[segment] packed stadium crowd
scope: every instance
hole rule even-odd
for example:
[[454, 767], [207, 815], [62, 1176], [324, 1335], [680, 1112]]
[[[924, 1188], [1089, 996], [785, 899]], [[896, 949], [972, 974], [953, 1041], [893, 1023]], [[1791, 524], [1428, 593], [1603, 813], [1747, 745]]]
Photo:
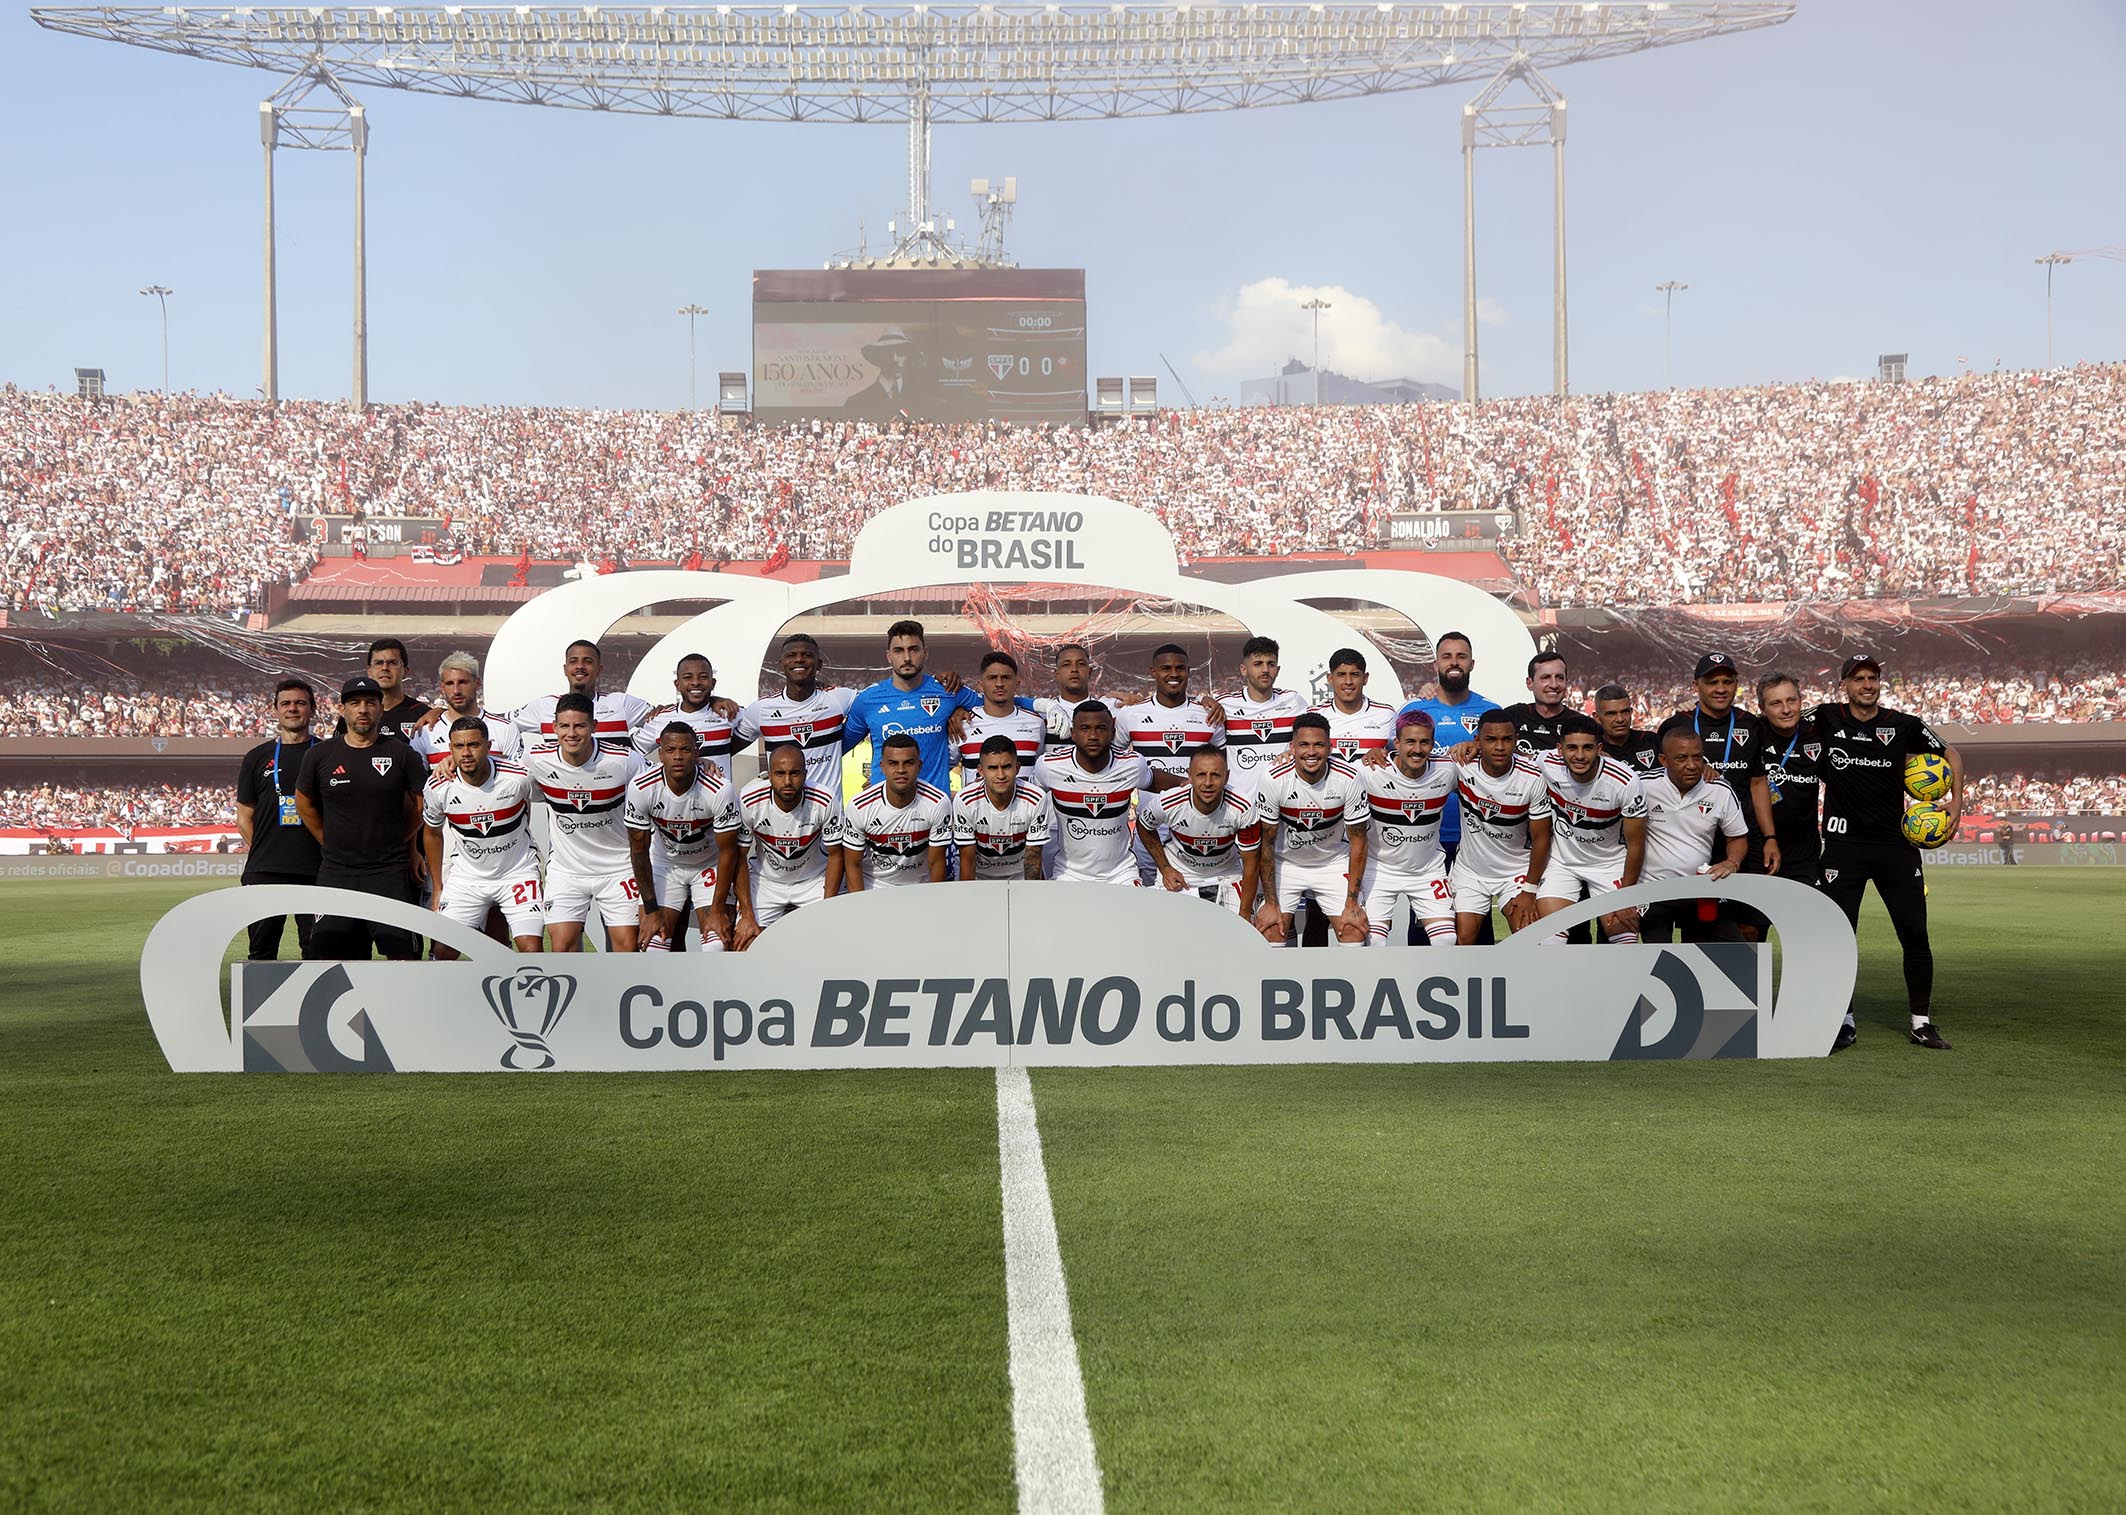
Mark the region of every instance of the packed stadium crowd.
[[865, 519], [912, 496], [984, 488], [1092, 493], [1158, 513], [1187, 557], [1355, 550], [1376, 546], [1392, 513], [1452, 509], [1514, 512], [1520, 528], [1499, 544], [1527, 600], [1553, 606], [1816, 600], [2113, 589], [2126, 571], [2126, 364], [2028, 374], [1974, 374], [1902, 384], [1818, 384], [1439, 405], [1181, 411], [1101, 428], [830, 422], [774, 428], [724, 425], [711, 414], [396, 404], [357, 415], [335, 405], [183, 395], [102, 401], [0, 390], [0, 571], [13, 609], [251, 612], [318, 561], [309, 522], [322, 514], [441, 518], [452, 550], [496, 556], [650, 562], [844, 558]]

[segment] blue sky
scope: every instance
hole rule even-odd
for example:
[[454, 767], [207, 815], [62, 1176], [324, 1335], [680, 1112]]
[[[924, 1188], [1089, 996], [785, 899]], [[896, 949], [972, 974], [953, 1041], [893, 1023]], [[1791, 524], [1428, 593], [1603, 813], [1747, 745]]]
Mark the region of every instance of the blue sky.
[[[1659, 281], [1676, 277], [1675, 378], [1687, 386], [1866, 375], [1881, 351], [1910, 351], [1915, 374], [2044, 363], [2043, 252], [2126, 244], [2126, 116], [2116, 104], [2126, 53], [2126, 7], [2109, 0], [2017, 6], [2011, 33], [1998, 4], [1806, 0], [1786, 27], [1558, 71], [1572, 113], [1567, 172], [1574, 390], [1644, 389], [1663, 382]], [[903, 130], [603, 117], [374, 92], [369, 187], [371, 391], [375, 399], [671, 407], [687, 400], [686, 302], [702, 303], [700, 372], [747, 367], [751, 269], [812, 266], [894, 215], [903, 196]], [[1324, 363], [1371, 378], [1399, 371], [1460, 381], [1460, 103], [1474, 91], [1455, 87], [1334, 105], [1128, 122], [939, 129], [933, 195], [946, 210], [968, 212], [967, 179], [1016, 174], [1022, 197], [1011, 247], [1021, 263], [1087, 269], [1093, 373], [1158, 373], [1166, 355], [1200, 399], [1229, 394], [1280, 356], [1309, 350], [1299, 300], [1325, 290]], [[159, 324], [142, 284], [170, 284], [172, 385], [250, 394], [259, 382], [259, 158], [255, 111], [275, 77], [42, 32], [18, 11], [0, 22], [0, 172], [11, 229], [0, 241], [0, 381], [70, 388], [74, 365], [105, 367], [114, 388], [152, 388], [160, 378]], [[1486, 394], [1542, 392], [1550, 386], [1550, 155], [1532, 149], [1479, 156], [1479, 240]], [[342, 397], [349, 373], [351, 178], [346, 155], [287, 152], [279, 172], [283, 392]], [[2058, 276], [2056, 354], [2061, 363], [2126, 357], [2126, 261], [2084, 260]]]

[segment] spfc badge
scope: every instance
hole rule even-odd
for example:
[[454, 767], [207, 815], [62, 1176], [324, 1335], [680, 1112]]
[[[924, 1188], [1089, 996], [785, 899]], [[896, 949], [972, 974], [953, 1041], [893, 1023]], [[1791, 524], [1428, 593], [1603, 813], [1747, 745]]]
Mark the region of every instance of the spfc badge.
[[1253, 734], [1260, 740], [1268, 740], [1273, 734], [1275, 730], [1275, 723], [1273, 719], [1259, 719], [1251, 722]]
[[388, 775], [392, 768], [394, 760], [391, 756], [378, 756], [371, 759], [373, 769], [380, 775]]
[[1838, 870], [1833, 868], [1823, 870], [1822, 875], [1822, 880], [1825, 884], [1834, 883], [1838, 875]]
[[790, 729], [791, 739], [801, 745], [808, 743], [813, 733], [813, 727], [811, 723], [794, 723]]
[[1185, 733], [1178, 729], [1170, 729], [1164, 733], [1164, 744], [1169, 752], [1178, 752], [1184, 744], [1185, 738]]
[[1878, 740], [1886, 746], [1894, 740], [1896, 728], [1883, 726], [1873, 728]]
[[1811, 742], [1802, 744], [1802, 749], [1807, 759], [1812, 762], [1818, 759], [1821, 749], [1820, 743]]
[[921, 707], [926, 715], [935, 716], [942, 706], [942, 699], [937, 696], [923, 696], [919, 702]]

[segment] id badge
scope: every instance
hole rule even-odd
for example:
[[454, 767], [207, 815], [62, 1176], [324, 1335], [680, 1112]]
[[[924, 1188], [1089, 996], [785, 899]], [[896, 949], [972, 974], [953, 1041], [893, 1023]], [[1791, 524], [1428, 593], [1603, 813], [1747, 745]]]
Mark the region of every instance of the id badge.
[[279, 798], [279, 825], [286, 827], [301, 826], [302, 822], [294, 796], [282, 794]]

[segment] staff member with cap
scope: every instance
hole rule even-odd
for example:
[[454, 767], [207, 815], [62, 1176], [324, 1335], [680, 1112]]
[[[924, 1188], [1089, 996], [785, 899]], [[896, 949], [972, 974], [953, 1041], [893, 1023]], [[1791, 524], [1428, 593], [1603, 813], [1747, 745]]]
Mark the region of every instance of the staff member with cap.
[[[296, 789], [302, 762], [316, 742], [312, 730], [315, 696], [313, 687], [302, 678], [290, 677], [278, 681], [274, 694], [275, 736], [250, 750], [242, 760], [236, 784], [236, 820], [247, 853], [241, 880], [245, 885], [314, 885], [320, 865], [320, 848], [298, 812]], [[249, 925], [247, 959], [270, 962], [278, 957], [287, 917], [271, 917]], [[300, 951], [307, 956], [315, 917], [300, 914], [295, 917]]]
[[[1736, 704], [1739, 679], [1737, 665], [1728, 654], [1714, 650], [1699, 658], [1694, 675], [1698, 704], [1683, 716], [1702, 741], [1706, 769], [1727, 781], [1739, 801], [1746, 828], [1746, 848], [1741, 872], [1768, 875], [1780, 872], [1781, 860], [1767, 774], [1769, 729], [1761, 718]], [[1739, 924], [1747, 940], [1762, 940], [1769, 923], [1760, 911], [1739, 902], [1723, 902], [1722, 911]]]
[[[413, 903], [415, 894], [413, 841], [418, 828], [427, 765], [406, 743], [382, 735], [382, 691], [376, 680], [361, 675], [346, 682], [339, 697], [347, 731], [309, 748], [296, 781], [296, 803], [302, 823], [320, 847], [317, 884]], [[351, 917], [320, 915], [304, 955], [315, 960], [368, 959], [372, 945], [387, 958], [408, 959], [418, 956], [418, 940], [405, 930]]]

